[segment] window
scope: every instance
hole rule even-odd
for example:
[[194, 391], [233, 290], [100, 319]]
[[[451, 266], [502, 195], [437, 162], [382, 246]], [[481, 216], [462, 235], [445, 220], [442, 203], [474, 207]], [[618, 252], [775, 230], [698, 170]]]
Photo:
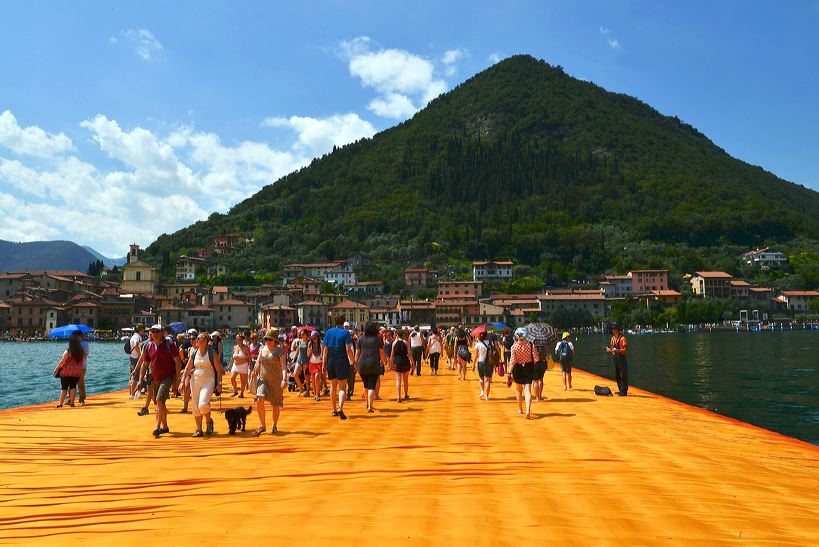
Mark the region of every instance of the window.
[[141, 271], [137, 271], [135, 275], [136, 275], [135, 280], [140, 281], [141, 279]]

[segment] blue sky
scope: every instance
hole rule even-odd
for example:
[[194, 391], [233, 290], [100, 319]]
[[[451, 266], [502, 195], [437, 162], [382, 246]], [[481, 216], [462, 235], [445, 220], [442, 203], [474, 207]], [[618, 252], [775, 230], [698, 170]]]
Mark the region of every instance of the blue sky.
[[109, 255], [122, 255], [131, 241], [147, 246], [159, 233], [172, 231], [231, 205], [338, 144], [364, 137], [403, 121], [432, 98], [510, 54], [527, 53], [562, 66], [570, 74], [637, 97], [661, 111], [689, 122], [734, 156], [793, 181], [819, 190], [819, 32], [819, 0], [779, 2], [439, 2], [104, 2], [29, 2], [4, 0], [0, 24], [0, 189], [0, 240], [72, 239]]

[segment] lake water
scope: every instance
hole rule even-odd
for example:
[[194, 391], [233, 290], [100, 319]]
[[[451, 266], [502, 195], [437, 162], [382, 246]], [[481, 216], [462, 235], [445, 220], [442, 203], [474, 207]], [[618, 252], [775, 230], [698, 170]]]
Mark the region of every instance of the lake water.
[[[629, 336], [629, 372], [631, 385], [819, 445], [819, 332], [789, 331], [772, 333], [701, 333]], [[67, 344], [60, 342], [30, 343], [1, 342], [0, 347], [0, 409], [52, 401], [58, 396], [59, 382], [50, 375]], [[128, 361], [120, 342], [91, 342], [87, 388], [90, 394], [127, 388]], [[577, 367], [611, 379], [613, 372], [610, 357], [602, 351], [609, 337], [581, 335], [576, 338]], [[226, 353], [233, 346], [226, 343]]]

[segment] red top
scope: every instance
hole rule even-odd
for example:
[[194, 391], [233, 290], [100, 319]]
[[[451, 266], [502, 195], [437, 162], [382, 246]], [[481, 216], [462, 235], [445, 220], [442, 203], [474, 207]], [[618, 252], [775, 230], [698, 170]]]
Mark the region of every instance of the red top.
[[[178, 355], [178, 349], [175, 343], [163, 340], [158, 346], [155, 342], [150, 342], [146, 350], [148, 358], [151, 363], [151, 372], [153, 381], [157, 382], [167, 378], [171, 378], [175, 376], [175, 362], [174, 355]], [[170, 352], [167, 350], [170, 345]]]

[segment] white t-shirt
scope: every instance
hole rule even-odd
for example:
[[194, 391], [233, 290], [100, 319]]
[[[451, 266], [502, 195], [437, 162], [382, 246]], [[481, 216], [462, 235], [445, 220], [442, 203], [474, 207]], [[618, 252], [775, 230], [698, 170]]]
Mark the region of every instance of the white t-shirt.
[[475, 344], [475, 350], [477, 354], [477, 362], [485, 362], [487, 359], [488, 347], [491, 342], [478, 340]]
[[137, 348], [141, 347], [142, 337], [136, 332], [130, 337], [131, 355], [130, 353], [131, 358], [138, 359], [140, 355]]
[[419, 332], [413, 331], [410, 335], [410, 339], [411, 347], [419, 347], [423, 346], [423, 338]]
[[[559, 352], [560, 346], [563, 342], [561, 339], [556, 345], [554, 350], [556, 354]], [[568, 343], [571, 352], [572, 351], [573, 352], [574, 351], [574, 347], [571, 341], [566, 342]]]

